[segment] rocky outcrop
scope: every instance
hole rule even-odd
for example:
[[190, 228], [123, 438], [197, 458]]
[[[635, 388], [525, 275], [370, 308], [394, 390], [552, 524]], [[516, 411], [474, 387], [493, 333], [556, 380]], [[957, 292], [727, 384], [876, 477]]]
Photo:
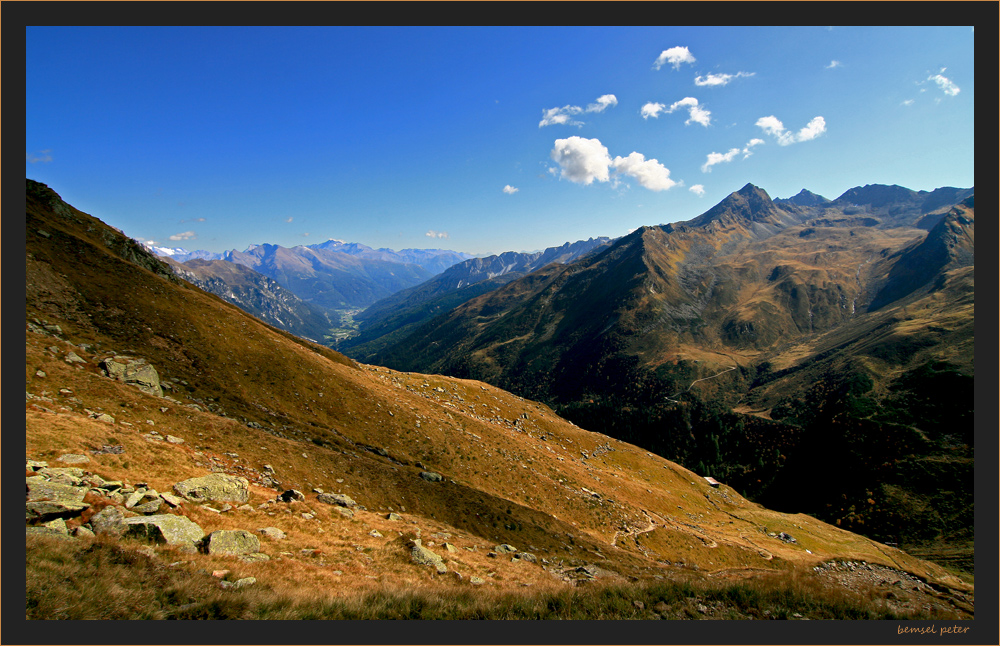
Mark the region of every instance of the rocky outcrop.
[[349, 496], [345, 494], [322, 493], [317, 496], [317, 500], [322, 503], [344, 507], [357, 507], [358, 503]]
[[152, 542], [173, 545], [194, 547], [196, 543], [204, 537], [204, 531], [195, 523], [185, 516], [166, 514], [150, 515], [123, 519], [125, 527], [124, 535], [138, 537]]
[[216, 555], [241, 555], [254, 554], [260, 552], [260, 541], [255, 535], [248, 531], [240, 529], [241, 530], [217, 530], [204, 537], [199, 544], [199, 549], [204, 553]]
[[443, 574], [448, 571], [442, 558], [438, 555], [422, 545], [420, 539], [414, 539], [411, 543], [411, 561], [419, 565], [434, 567], [439, 574]]
[[249, 483], [246, 478], [217, 473], [190, 479], [174, 484], [173, 489], [178, 495], [188, 500], [196, 502], [219, 501], [246, 503], [249, 498]]
[[161, 397], [163, 393], [158, 374], [154, 367], [143, 360], [122, 356], [117, 356], [112, 358], [106, 358], [101, 362], [100, 367], [108, 377], [137, 387], [144, 392]]

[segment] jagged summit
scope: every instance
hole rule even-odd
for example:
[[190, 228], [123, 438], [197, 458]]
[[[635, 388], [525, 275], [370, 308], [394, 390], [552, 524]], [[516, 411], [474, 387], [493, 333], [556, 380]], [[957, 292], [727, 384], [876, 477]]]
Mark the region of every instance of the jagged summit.
[[713, 223], [742, 226], [748, 229], [753, 237], [760, 238], [767, 237], [790, 225], [800, 223], [802, 218], [798, 213], [775, 204], [766, 191], [749, 183], [738, 191], [732, 193], [715, 206], [703, 214], [685, 223], [692, 227], [703, 227]]
[[830, 202], [830, 200], [821, 195], [812, 192], [804, 188], [799, 193], [789, 198], [780, 198], [773, 200], [779, 204], [790, 204], [807, 207], [824, 205]]

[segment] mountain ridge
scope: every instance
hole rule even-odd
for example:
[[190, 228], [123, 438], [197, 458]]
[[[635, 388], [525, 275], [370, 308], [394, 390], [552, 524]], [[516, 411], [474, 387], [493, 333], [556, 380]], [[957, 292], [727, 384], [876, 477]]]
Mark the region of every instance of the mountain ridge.
[[[160, 544], [143, 546], [145, 556], [123, 541], [117, 562], [141, 574], [167, 561], [178, 578], [224, 569], [254, 576], [251, 600], [274, 593], [283, 612], [297, 612], [303, 602], [420, 590], [439, 595], [466, 595], [477, 588], [523, 597], [590, 586], [621, 585], [635, 591], [675, 587], [700, 600], [697, 585], [737, 584], [745, 573], [776, 587], [792, 573], [805, 578], [816, 595], [844, 594], [836, 562], [862, 563], [885, 581], [915, 581], [914, 589], [856, 597], [858, 603], [923, 615], [971, 617], [973, 587], [937, 565], [804, 515], [774, 512], [750, 502], [725, 483], [717, 487], [697, 474], [635, 446], [576, 427], [545, 406], [479, 382], [359, 364], [330, 349], [283, 332], [177, 277], [164, 263], [100, 221], [63, 203], [52, 190], [29, 182], [26, 209], [26, 457], [33, 472], [68, 455], [88, 458], [80, 471], [93, 482], [168, 491], [181, 480], [218, 472], [247, 479], [247, 505], [219, 507], [188, 498], [163, 513], [186, 518], [207, 533], [272, 525], [285, 537], [262, 541], [254, 562]], [[85, 537], [44, 538], [59, 528], [38, 526], [27, 532], [29, 599], [44, 602], [30, 583], [60, 560], [65, 568], [77, 563], [58, 546], [81, 545], [85, 555], [108, 544]], [[107, 360], [138, 361], [156, 372], [165, 391], [162, 397], [110, 377], [100, 370]], [[187, 598], [189, 588], [173, 588], [161, 601], [181, 613], [206, 610], [213, 601]], [[415, 546], [440, 557], [441, 569], [414, 561]], [[71, 597], [79, 588], [70, 580], [46, 593]], [[87, 583], [103, 584], [104, 568], [82, 573]], [[87, 526], [86, 517], [66, 516], [69, 529]], [[346, 507], [326, 502], [325, 492], [339, 493]], [[124, 502], [100, 502], [128, 516]], [[122, 577], [116, 591], [139, 585]], [[548, 264], [547, 273], [568, 268]]]

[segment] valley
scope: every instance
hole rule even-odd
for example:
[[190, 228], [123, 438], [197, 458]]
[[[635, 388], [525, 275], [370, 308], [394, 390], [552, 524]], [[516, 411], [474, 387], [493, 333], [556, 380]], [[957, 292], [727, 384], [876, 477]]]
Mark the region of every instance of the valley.
[[[51, 188], [28, 179], [26, 219], [26, 478], [32, 487], [76, 487], [85, 506], [53, 513], [38, 505], [27, 514], [29, 616], [64, 618], [427, 618], [585, 618], [595, 618], [966, 619], [974, 617], [971, 516], [973, 339], [972, 202], [968, 195], [931, 218], [920, 204], [891, 212], [905, 229], [818, 223], [845, 217], [844, 209], [777, 205], [752, 186], [698, 222], [643, 228], [617, 241], [606, 241], [419, 318], [363, 363], [204, 291], [113, 228], [67, 204]], [[185, 517], [205, 535], [176, 543], [102, 533], [92, 519], [109, 508], [134, 525], [155, 515]], [[212, 474], [244, 479], [245, 500], [186, 497], [178, 483]], [[241, 530], [260, 537], [257, 548], [243, 553], [212, 552], [208, 535]], [[158, 390], [111, 374], [108, 361], [153, 367]], [[148, 596], [144, 607], [94, 602], [117, 594], [115, 584]], [[898, 535], [918, 517], [927, 535]], [[148, 499], [155, 512], [133, 511]], [[854, 206], [873, 219], [881, 211]]]

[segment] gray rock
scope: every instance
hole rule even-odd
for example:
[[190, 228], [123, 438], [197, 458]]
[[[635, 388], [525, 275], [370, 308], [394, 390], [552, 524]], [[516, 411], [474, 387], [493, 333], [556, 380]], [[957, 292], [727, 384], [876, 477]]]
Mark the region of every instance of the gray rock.
[[250, 563], [256, 563], [269, 561], [270, 557], [266, 554], [258, 552], [259, 553], [246, 554], [238, 556], [238, 559], [243, 562]]
[[349, 496], [345, 494], [322, 493], [317, 496], [318, 501], [326, 504], [342, 506], [343, 507], [356, 507], [358, 503]]
[[26, 526], [26, 536], [35, 535], [60, 538], [68, 540], [72, 540], [72, 537], [68, 534], [46, 526]]
[[430, 482], [439, 482], [443, 480], [443, 476], [438, 473], [426, 471], [423, 471], [418, 475], [423, 479]]
[[119, 536], [123, 534], [127, 528], [124, 521], [126, 517], [123, 511], [118, 507], [112, 507], [110, 506], [105, 508], [90, 518], [90, 524], [93, 530], [96, 535], [104, 535]]
[[69, 532], [65, 519], [60, 518], [44, 523], [44, 526], [49, 528], [54, 529], [62, 533], [68, 534]]
[[145, 489], [141, 489], [132, 493], [127, 497], [124, 505], [127, 509], [131, 509], [141, 501], [146, 495]]
[[403, 518], [400, 514], [393, 512], [392, 512], [387, 515], [387, 520], [394, 521], [399, 521], [403, 520]]
[[161, 397], [163, 393], [158, 374], [154, 368], [143, 360], [136, 360], [126, 357], [105, 358], [100, 364], [106, 375], [111, 378], [137, 387], [144, 392]]
[[287, 538], [287, 536], [281, 529], [274, 527], [267, 527], [256, 530], [263, 536], [271, 540], [283, 540]]
[[494, 547], [495, 551], [501, 554], [516, 553], [518, 549], [508, 544], [501, 544]]
[[350, 519], [354, 517], [354, 512], [351, 508], [340, 507], [338, 506], [333, 509], [339, 513], [346, 518]]
[[183, 504], [183, 500], [176, 496], [167, 492], [161, 492], [159, 495], [166, 503], [172, 507], [176, 508]]
[[73, 518], [80, 515], [84, 510], [90, 507], [88, 503], [78, 502], [48, 501], [35, 501], [26, 503], [26, 511], [25, 518], [26, 522], [46, 522], [60, 518], [64, 519]]
[[447, 573], [447, 569], [442, 558], [427, 548], [422, 546], [419, 539], [415, 539], [412, 543], [411, 552], [411, 560], [418, 565], [434, 567], [439, 574]]
[[177, 483], [173, 487], [175, 493], [188, 500], [197, 502], [214, 501], [230, 501], [240, 503], [246, 503], [249, 498], [249, 483], [246, 478], [218, 473], [214, 473], [204, 476], [190, 479]]
[[305, 495], [301, 492], [297, 490], [293, 489], [289, 489], [280, 494], [277, 498], [283, 502], [301, 501], [305, 501]]
[[165, 543], [169, 545], [192, 545], [204, 537], [203, 529], [185, 516], [166, 514], [155, 515], [126, 518], [123, 522], [126, 527], [124, 536], [133, 536], [157, 543]]
[[79, 538], [93, 538], [96, 536], [95, 533], [86, 527], [83, 526], [79, 526], [72, 531], [72, 536]]
[[152, 515], [157, 513], [161, 509], [163, 502], [159, 496], [144, 498], [143, 502], [134, 506], [131, 510], [137, 513], [147, 515]]
[[64, 359], [68, 363], [87, 363], [87, 361], [72, 351], [69, 351]]
[[68, 464], [76, 464], [89, 463], [90, 459], [88, 456], [80, 454], [65, 454], [56, 459], [57, 461]]
[[260, 540], [247, 530], [217, 530], [205, 537], [201, 542], [200, 549], [207, 554], [240, 555], [258, 553], [260, 549]]
[[81, 503], [88, 490], [88, 487], [75, 486], [48, 481], [39, 476], [26, 478], [27, 501], [31, 502], [38, 501], [58, 501], [72, 503]]

